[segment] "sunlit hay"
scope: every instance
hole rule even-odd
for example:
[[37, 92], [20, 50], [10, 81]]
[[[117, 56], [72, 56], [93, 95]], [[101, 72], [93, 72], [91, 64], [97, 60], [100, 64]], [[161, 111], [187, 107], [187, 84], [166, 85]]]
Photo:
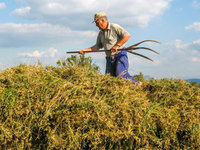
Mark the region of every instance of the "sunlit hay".
[[166, 79], [147, 81], [144, 80], [142, 87], [137, 87], [131, 82], [106, 75], [102, 75], [88, 64], [84, 65], [77, 64], [72, 63], [71, 65], [67, 65], [56, 67], [50, 66], [44, 67], [40, 65], [34, 66], [22, 65], [4, 70], [0, 74], [0, 141], [2, 149], [94, 149], [191, 149], [198, 149], [200, 146], [200, 88], [193, 86], [183, 80], [176, 80]]

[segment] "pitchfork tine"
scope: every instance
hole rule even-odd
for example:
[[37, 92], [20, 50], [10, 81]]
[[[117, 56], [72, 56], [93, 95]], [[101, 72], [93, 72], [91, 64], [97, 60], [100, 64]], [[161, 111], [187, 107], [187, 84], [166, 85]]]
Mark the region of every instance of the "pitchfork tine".
[[133, 49], [133, 50], [142, 49], [150, 50], [151, 51], [157, 54], [160, 54], [158, 52], [150, 48], [144, 47], [136, 47], [134, 48]]
[[153, 60], [148, 57], [141, 54], [130, 51], [127, 52], [140, 56], [149, 60], [153, 62]]
[[159, 43], [159, 44], [161, 43], [155, 40], [145, 40], [140, 42], [139, 42], [129, 47], [126, 48], [129, 48], [134, 47], [139, 45], [140, 44], [144, 43], [145, 42], [152, 42]]
[[161, 43], [155, 40], [145, 40], [140, 42], [139, 42], [133, 45], [134, 46], [136, 46], [145, 42], [152, 42], [159, 43], [159, 44]]

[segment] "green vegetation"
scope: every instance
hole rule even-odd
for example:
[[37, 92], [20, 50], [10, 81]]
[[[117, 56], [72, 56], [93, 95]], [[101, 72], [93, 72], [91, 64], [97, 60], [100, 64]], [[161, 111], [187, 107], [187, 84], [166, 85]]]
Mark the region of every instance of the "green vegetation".
[[58, 61], [58, 67], [49, 66], [43, 67], [41, 64], [36, 66], [26, 65], [20, 65], [16, 67], [6, 69], [0, 73], [0, 149], [96, 149], [123, 149], [127, 150], [132, 149], [199, 149], [200, 145], [200, 87], [194, 86], [183, 80], [176, 80], [166, 79], [147, 81], [142, 78], [142, 74], [137, 76], [144, 81], [142, 87], [137, 87], [131, 82], [106, 75], [101, 75], [98, 71], [98, 67], [92, 64], [91, 58], [79, 57], [73, 56], [64, 62]]

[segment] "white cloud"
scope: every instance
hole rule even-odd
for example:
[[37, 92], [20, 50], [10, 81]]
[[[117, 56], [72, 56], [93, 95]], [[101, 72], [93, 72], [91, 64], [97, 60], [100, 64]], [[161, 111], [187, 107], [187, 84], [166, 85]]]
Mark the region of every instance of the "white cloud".
[[193, 50], [190, 52], [194, 55], [198, 55], [199, 53], [200, 52], [196, 50]]
[[14, 10], [11, 14], [19, 17], [23, 17], [27, 16], [30, 12], [31, 11], [31, 7], [27, 6], [28, 7], [21, 8]]
[[200, 62], [200, 57], [192, 57], [191, 61], [192, 60], [194, 62]]
[[155, 60], [153, 64], [154, 66], [158, 66], [162, 64], [162, 61], [160, 60]]
[[[80, 45], [82, 46], [86, 43], [92, 43], [93, 45], [96, 41], [97, 32], [92, 30], [96, 29], [94, 24], [91, 23], [93, 19], [93, 14], [100, 11], [105, 11], [107, 14], [110, 21], [122, 24], [122, 26], [138, 26], [142, 27], [147, 26], [149, 22], [153, 18], [163, 13], [169, 6], [171, 0], [124, 0], [123, 2], [119, 0], [109, 0], [111, 1], [104, 0], [100, 1], [92, 0], [87, 0], [83, 1], [79, 0], [33, 0], [14, 0], [17, 2], [25, 4], [26, 6], [13, 10], [12, 15], [26, 19], [32, 19], [37, 22], [43, 22], [40, 24], [22, 24], [12, 23], [0, 24], [0, 44], [2, 48], [12, 47], [19, 48], [19, 47], [37, 49], [43, 47], [72, 47]], [[127, 8], [122, 11], [115, 11], [123, 8]], [[90, 44], [86, 45], [91, 46]]]
[[200, 22], [194, 22], [194, 23], [190, 25], [185, 27], [186, 30], [191, 30], [198, 31], [199, 33], [200, 29]]
[[200, 38], [199, 40], [193, 41], [193, 44], [197, 44], [200, 45]]
[[198, 52], [200, 53], [200, 40], [196, 40], [189, 43], [183, 43], [181, 40], [177, 39], [176, 41], [175, 39], [174, 45], [177, 50], [185, 51], [189, 52], [193, 51]]
[[193, 7], [198, 8], [200, 8], [200, 2], [196, 1], [198, 0], [193, 0]]
[[[124, 1], [118, 0], [104, 0], [100, 1], [92, 0], [67, 0], [69, 1], [63, 0], [33, 0], [35, 1], [29, 0], [24, 1], [31, 10], [26, 8], [20, 8], [14, 11], [13, 15], [16, 15], [22, 17], [31, 19], [35, 19], [53, 24], [58, 24], [67, 26], [73, 29], [89, 29], [88, 24], [92, 21], [94, 13], [101, 11], [105, 11], [107, 13], [109, 20], [127, 26], [143, 27], [147, 26], [150, 21], [157, 16], [161, 15], [169, 7], [171, 0], [122, 0]], [[30, 12], [25, 15], [18, 15], [23, 12]], [[117, 10], [124, 10], [122, 11], [115, 11]]]
[[16, 55], [21, 56], [34, 57], [41, 57], [42, 56], [40, 52], [37, 50], [33, 51], [35, 52], [29, 53], [19, 53]]
[[184, 61], [197, 62], [199, 62], [200, 58], [200, 40], [198, 40], [188, 43], [184, 43], [180, 40], [176, 40], [174, 43], [175, 49], [172, 53], [172, 55], [177, 56], [179, 57], [179, 61], [180, 59], [180, 58]]
[[1, 47], [33, 47], [38, 46], [36, 47], [43, 46], [53, 47], [56, 46], [66, 46], [66, 45], [70, 46], [78, 44], [81, 44], [86, 42], [91, 41], [95, 42], [94, 38], [96, 38], [97, 32], [89, 31], [78, 31], [72, 30], [67, 27], [65, 27], [43, 23], [44, 24], [22, 24], [8, 23], [6, 24], [0, 24], [0, 43]]
[[6, 4], [1, 2], [0, 3], [0, 9], [2, 9], [6, 7]]
[[178, 49], [185, 49], [189, 47], [189, 44], [188, 43], [184, 44], [183, 44], [181, 40], [177, 39], [178, 40], [175, 40], [174, 44], [177, 50]]
[[43, 57], [47, 58], [51, 57], [51, 58], [55, 57], [58, 52], [58, 50], [53, 48], [48, 49], [50, 50], [40, 52], [37, 50], [36, 50], [32, 52], [26, 53], [28, 52], [20, 53], [16, 54], [19, 56], [30, 57], [39, 58]]

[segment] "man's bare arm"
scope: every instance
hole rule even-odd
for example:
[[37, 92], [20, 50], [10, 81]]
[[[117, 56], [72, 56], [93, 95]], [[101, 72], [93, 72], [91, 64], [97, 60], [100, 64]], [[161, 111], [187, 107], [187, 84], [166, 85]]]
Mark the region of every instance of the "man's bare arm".
[[130, 35], [128, 36], [124, 36], [112, 49], [113, 53], [115, 51], [117, 51], [117, 49], [128, 41], [131, 36]]
[[79, 52], [79, 54], [85, 55], [84, 54], [90, 51], [99, 51], [99, 47], [96, 45], [93, 46], [89, 48], [83, 49], [82, 48]]
[[129, 39], [131, 36], [130, 35], [128, 36], [124, 36], [117, 44], [121, 46], [122, 45], [126, 43]]

